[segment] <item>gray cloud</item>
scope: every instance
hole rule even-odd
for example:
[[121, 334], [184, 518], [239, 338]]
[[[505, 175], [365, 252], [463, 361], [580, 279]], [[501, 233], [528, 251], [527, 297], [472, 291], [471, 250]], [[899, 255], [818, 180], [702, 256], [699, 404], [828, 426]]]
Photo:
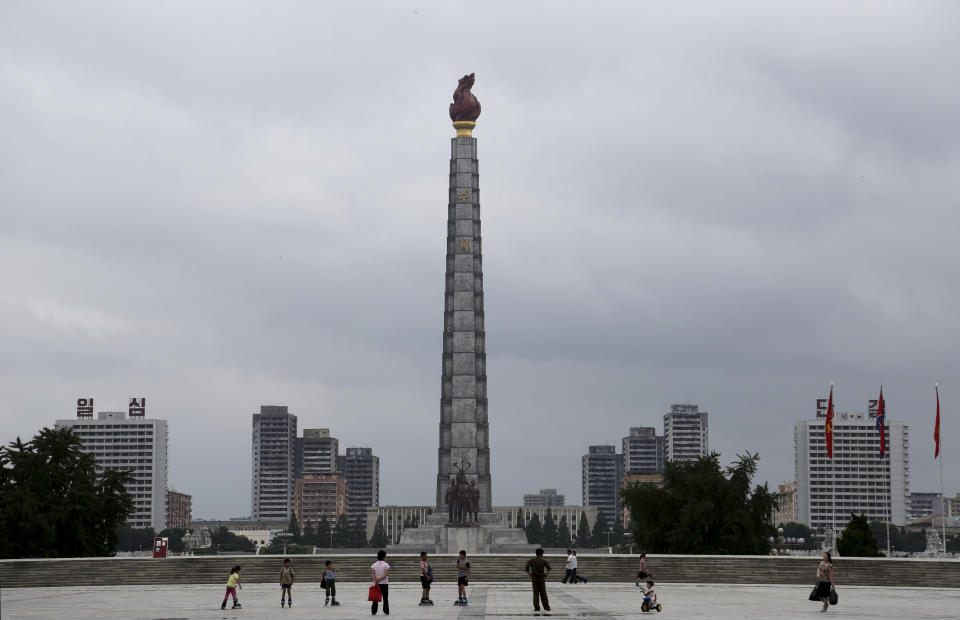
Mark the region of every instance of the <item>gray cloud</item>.
[[[934, 379], [943, 384], [945, 458], [960, 438], [949, 412], [957, 379], [957, 214], [960, 88], [952, 77], [959, 10], [951, 3], [870, 5], [730, 3], [497, 4], [221, 3], [29, 3], [7, 3], [0, 11], [0, 321], [4, 441], [70, 416], [73, 399], [90, 393], [102, 407], [122, 407], [127, 395], [146, 395], [151, 413], [171, 420], [171, 484], [194, 494], [198, 516], [237, 516], [249, 511], [249, 416], [262, 404], [288, 404], [305, 427], [329, 426], [344, 445], [370, 445], [382, 456], [384, 502], [427, 502], [436, 459], [449, 126], [445, 111], [457, 77], [474, 70], [483, 111], [479, 126], [495, 503], [517, 503], [522, 493], [552, 485], [579, 502], [579, 457], [589, 443], [618, 442], [631, 425], [657, 425], [671, 402], [695, 401], [711, 412], [711, 444], [728, 461], [740, 450], [761, 452], [761, 477], [773, 483], [793, 479], [792, 422], [808, 416], [833, 379], [840, 409], [862, 410], [884, 382], [890, 415], [913, 425], [911, 488], [932, 491], [938, 483], [931, 445]], [[960, 483], [947, 466], [949, 493]]]

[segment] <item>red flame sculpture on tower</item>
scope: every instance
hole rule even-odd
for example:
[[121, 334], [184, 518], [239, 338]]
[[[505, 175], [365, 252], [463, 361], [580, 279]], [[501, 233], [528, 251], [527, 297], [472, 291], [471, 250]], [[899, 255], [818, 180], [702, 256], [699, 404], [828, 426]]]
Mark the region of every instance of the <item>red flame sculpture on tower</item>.
[[481, 107], [479, 102], [476, 97], [472, 94], [471, 89], [475, 81], [475, 74], [472, 73], [461, 78], [453, 95], [453, 102], [449, 107], [449, 112], [451, 120], [455, 122], [464, 121], [475, 122], [481, 112]]

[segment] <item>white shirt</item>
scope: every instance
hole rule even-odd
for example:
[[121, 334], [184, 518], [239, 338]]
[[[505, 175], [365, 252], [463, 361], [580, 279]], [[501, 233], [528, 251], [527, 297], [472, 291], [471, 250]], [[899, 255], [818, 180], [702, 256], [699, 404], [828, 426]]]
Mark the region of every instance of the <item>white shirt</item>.
[[568, 554], [565, 564], [565, 568], [568, 569], [572, 569], [573, 567], [573, 559], [574, 557], [571, 553], [569, 556]]
[[389, 578], [385, 576], [390, 567], [389, 564], [381, 560], [379, 560], [370, 566], [374, 573], [376, 580], [380, 583], [389, 584]]
[[578, 563], [577, 556], [570, 556], [568, 563], [570, 569], [574, 570], [578, 568]]

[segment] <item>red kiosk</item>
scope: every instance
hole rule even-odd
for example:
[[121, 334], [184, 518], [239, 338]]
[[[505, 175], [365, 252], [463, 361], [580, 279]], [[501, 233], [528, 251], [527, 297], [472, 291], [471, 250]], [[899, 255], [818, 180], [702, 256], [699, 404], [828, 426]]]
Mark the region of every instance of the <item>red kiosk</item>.
[[155, 537], [153, 544], [153, 558], [165, 558], [167, 554], [168, 538], [164, 537]]

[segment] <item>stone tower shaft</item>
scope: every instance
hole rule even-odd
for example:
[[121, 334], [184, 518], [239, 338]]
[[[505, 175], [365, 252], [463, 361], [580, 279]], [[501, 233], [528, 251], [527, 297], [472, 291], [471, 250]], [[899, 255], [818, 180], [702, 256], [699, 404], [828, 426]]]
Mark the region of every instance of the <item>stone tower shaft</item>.
[[458, 136], [451, 139], [452, 150], [450, 163], [443, 336], [441, 407], [436, 504], [438, 510], [446, 511], [445, 495], [452, 479], [463, 469], [468, 481], [475, 482], [479, 491], [479, 512], [492, 511], [483, 291], [482, 254], [477, 142], [468, 130], [462, 131], [458, 129]]

